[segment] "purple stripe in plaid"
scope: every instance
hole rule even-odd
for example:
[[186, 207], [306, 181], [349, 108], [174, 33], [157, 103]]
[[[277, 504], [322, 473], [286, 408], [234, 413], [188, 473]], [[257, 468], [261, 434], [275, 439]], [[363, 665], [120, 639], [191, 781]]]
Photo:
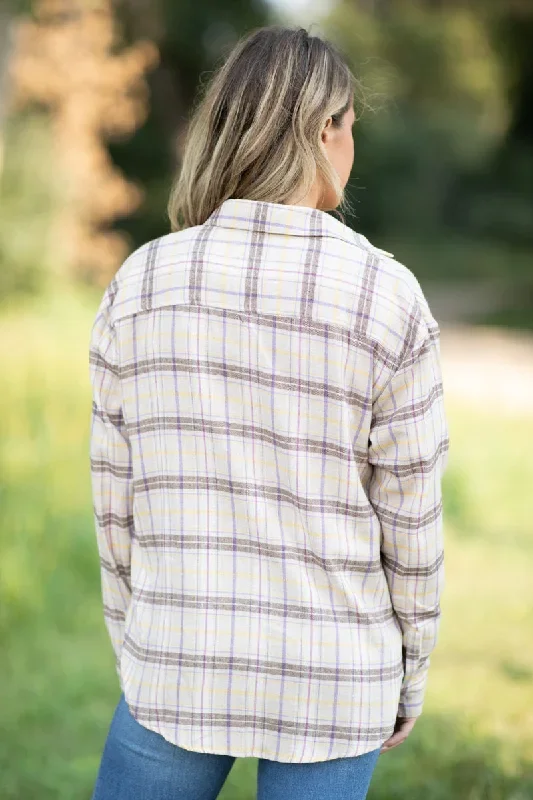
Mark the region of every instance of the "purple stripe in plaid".
[[444, 572], [441, 480], [450, 448], [440, 367], [439, 329], [414, 274], [328, 213], [307, 207], [229, 198], [201, 225], [151, 241], [130, 255], [105, 290], [91, 333], [89, 365], [93, 391], [90, 458], [96, 531], [100, 556], [104, 615], [116, 657], [120, 683], [133, 714], [144, 725], [186, 749], [298, 763], [358, 755], [373, 750], [392, 734], [397, 714], [416, 717], [422, 712], [430, 655], [437, 643]]
[[[160, 243], [160, 239], [157, 239], [150, 242], [148, 252], [146, 266], [143, 276], [141, 295], [140, 299], [142, 311], [151, 308], [153, 291], [153, 280], [155, 265], [157, 257], [158, 247]], [[117, 276], [113, 279], [116, 280]]]

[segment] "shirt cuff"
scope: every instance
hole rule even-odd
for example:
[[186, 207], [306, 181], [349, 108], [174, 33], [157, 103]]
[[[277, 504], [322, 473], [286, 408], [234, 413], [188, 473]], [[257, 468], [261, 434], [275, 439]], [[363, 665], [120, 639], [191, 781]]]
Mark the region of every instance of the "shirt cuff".
[[404, 682], [401, 689], [397, 716], [403, 717], [414, 718], [421, 715], [423, 707], [428, 676], [428, 670], [424, 669], [421, 673], [409, 676]]

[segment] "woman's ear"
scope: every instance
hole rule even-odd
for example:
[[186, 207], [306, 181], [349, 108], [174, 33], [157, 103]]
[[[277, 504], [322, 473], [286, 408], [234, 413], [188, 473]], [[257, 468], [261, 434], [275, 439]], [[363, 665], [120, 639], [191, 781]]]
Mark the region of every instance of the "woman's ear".
[[326, 142], [329, 138], [329, 129], [331, 126], [332, 122], [332, 118], [330, 117], [329, 116], [324, 127], [321, 134], [321, 138], [322, 142], [326, 143]]

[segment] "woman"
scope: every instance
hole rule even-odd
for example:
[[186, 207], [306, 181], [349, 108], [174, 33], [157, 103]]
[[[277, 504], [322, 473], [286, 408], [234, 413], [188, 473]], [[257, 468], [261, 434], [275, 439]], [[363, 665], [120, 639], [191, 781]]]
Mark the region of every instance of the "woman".
[[327, 212], [345, 204], [344, 190], [353, 164], [356, 79], [332, 44], [301, 29], [269, 25], [242, 38], [215, 75], [192, 117], [180, 172], [169, 203], [172, 232], [139, 248], [123, 263], [104, 294], [91, 334], [90, 365], [93, 390], [91, 466], [105, 618], [116, 657], [122, 693], [108, 734], [93, 800], [216, 799], [236, 757], [258, 757], [258, 799], [365, 798], [379, 754], [404, 742], [421, 712], [431, 649], [436, 645], [443, 577], [441, 478], [449, 443], [443, 404], [437, 327], [414, 274]]

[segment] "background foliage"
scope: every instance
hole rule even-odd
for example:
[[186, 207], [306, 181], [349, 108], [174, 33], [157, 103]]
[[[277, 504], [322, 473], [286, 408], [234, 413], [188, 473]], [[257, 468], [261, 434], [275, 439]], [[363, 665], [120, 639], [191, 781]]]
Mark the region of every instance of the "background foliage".
[[[437, 302], [447, 297], [451, 317], [458, 313], [458, 297], [469, 320], [533, 330], [533, 7], [529, 1], [345, 0], [322, 5], [323, 17], [308, 3], [302, 17], [288, 16], [289, 3], [210, 0], [194, 4], [176, 0], [90, 0], [28, 0], [0, 4], [0, 315], [0, 800], [89, 798], [118, 689], [113, 660], [102, 617], [98, 565], [91, 506], [88, 449], [90, 402], [87, 355], [89, 332], [103, 288], [124, 253], [169, 230], [165, 207], [188, 117], [198, 89], [239, 36], [255, 26], [278, 20], [300, 23], [334, 39], [365, 85], [355, 137], [356, 157], [348, 191], [357, 213], [348, 222], [410, 267]], [[506, 414], [493, 403], [476, 410], [451, 398], [448, 403], [452, 450], [444, 487], [447, 542], [447, 581], [439, 646], [434, 653], [425, 709], [407, 743], [380, 758], [368, 800], [524, 800], [533, 797], [533, 674], [531, 582], [531, 506], [533, 417], [529, 413]], [[223, 791], [222, 800], [250, 800], [254, 797], [255, 759], [238, 760]]]

